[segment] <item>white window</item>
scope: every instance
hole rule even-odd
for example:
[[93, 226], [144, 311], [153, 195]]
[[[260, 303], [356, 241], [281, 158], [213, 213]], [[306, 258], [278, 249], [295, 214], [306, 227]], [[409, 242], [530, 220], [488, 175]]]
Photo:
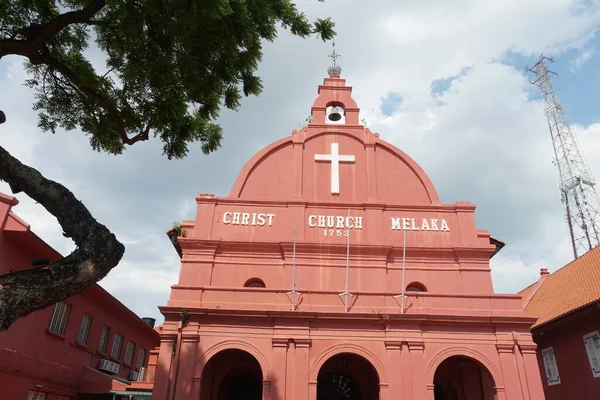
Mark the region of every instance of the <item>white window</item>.
[[77, 342], [81, 344], [86, 344], [91, 323], [92, 319], [90, 315], [84, 314], [82, 317], [79, 331], [78, 335]]
[[125, 356], [124, 361], [127, 365], [132, 365], [134, 356], [135, 347], [135, 343], [128, 341], [126, 348], [126, 352]]
[[593, 376], [595, 378], [600, 376], [600, 334], [596, 331], [583, 336], [585, 346]]
[[139, 371], [140, 369], [144, 367], [146, 358], [146, 351], [144, 348], [140, 348], [138, 356], [137, 367]]
[[53, 312], [49, 326], [49, 330], [50, 330], [59, 334], [64, 335], [66, 330], [67, 322], [71, 306], [67, 303], [63, 302], [60, 302], [55, 304]]
[[123, 336], [119, 333], [115, 333], [113, 340], [113, 343], [111, 351], [111, 357], [115, 359], [120, 359], [121, 349], [123, 340]]
[[560, 384], [560, 379], [559, 375], [556, 361], [554, 353], [553, 348], [550, 347], [542, 350], [542, 356], [546, 373], [547, 382], [549, 386], [553, 385]]
[[105, 354], [106, 350], [106, 349], [110, 332], [110, 328], [106, 326], [103, 326], [101, 331], [100, 342], [99, 340], [98, 351]]

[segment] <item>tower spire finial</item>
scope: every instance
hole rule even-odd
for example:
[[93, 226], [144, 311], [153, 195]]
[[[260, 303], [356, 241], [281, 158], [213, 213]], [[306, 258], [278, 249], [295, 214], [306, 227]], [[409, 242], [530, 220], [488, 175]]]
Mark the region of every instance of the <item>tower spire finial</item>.
[[335, 47], [335, 42], [333, 42], [333, 48], [332, 52], [327, 56], [332, 59], [331, 63], [327, 71], [330, 76], [333, 77], [339, 77], [341, 73], [342, 69], [341, 68], [337, 63], [337, 58], [342, 56], [336, 52]]

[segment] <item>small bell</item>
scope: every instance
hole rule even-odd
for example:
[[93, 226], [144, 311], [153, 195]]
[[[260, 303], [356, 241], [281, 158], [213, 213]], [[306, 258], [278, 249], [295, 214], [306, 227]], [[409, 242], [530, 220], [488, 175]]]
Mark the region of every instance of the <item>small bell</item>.
[[333, 107], [332, 107], [331, 111], [328, 117], [329, 120], [334, 122], [339, 121], [342, 117], [337, 107], [335, 106]]

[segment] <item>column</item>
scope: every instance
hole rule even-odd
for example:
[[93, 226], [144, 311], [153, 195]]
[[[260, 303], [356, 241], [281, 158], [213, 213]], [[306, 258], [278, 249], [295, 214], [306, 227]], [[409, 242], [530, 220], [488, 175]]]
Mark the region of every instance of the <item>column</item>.
[[429, 399], [433, 400], [433, 391], [429, 391], [427, 384], [430, 383], [425, 381], [425, 371], [424, 348], [424, 342], [420, 341], [408, 341], [408, 346], [410, 357], [410, 362], [412, 375], [413, 393], [412, 399], [416, 400], [425, 399]]
[[[392, 399], [404, 400], [412, 398], [412, 394], [409, 392], [407, 398], [406, 387], [406, 383], [411, 381], [410, 372], [410, 360], [407, 358], [406, 360], [402, 360], [402, 344], [398, 341], [385, 341], [386, 350], [388, 363], [387, 367], [389, 374], [388, 378], [389, 382], [388, 393], [388, 397]], [[406, 371], [402, 361], [408, 361], [409, 376], [405, 376]], [[412, 386], [408, 386], [412, 389]]]
[[[289, 339], [277, 338], [272, 338], [272, 358], [271, 371], [263, 371], [263, 379], [270, 377], [270, 391], [271, 398], [278, 400], [279, 399], [284, 399], [286, 394], [287, 362], [287, 356]], [[265, 388], [263, 384], [263, 400], [267, 400]]]
[[179, 365], [177, 366], [176, 379], [180, 384], [178, 384], [175, 390], [175, 400], [199, 399], [200, 395], [200, 377], [196, 377], [196, 353], [198, 348], [199, 338], [198, 334], [187, 334], [183, 333], [182, 338], [181, 349], [179, 359]]
[[[504, 388], [499, 387], [500, 382], [495, 382], [499, 395], [502, 394], [508, 399], [522, 400], [523, 398], [520, 379], [514, 354], [514, 343], [506, 343], [504, 344], [496, 344], [497, 351], [499, 356], [503, 379], [504, 379]], [[501, 393], [501, 389], [505, 389], [503, 393]]]
[[304, 400], [309, 398], [309, 382], [310, 376], [309, 354], [312, 341], [309, 339], [294, 339], [295, 350], [294, 371], [294, 377], [293, 396], [289, 400]]
[[520, 344], [519, 347], [521, 352], [528, 384], [528, 394], [532, 400], [544, 399], [543, 384], [542, 382], [536, 353], [537, 345], [533, 343], [531, 344]]
[[173, 350], [173, 346], [175, 342], [176, 335], [161, 335], [161, 338], [159, 355], [154, 377], [153, 398], [156, 399], [167, 399], [167, 395], [169, 388], [170, 380], [169, 380]]

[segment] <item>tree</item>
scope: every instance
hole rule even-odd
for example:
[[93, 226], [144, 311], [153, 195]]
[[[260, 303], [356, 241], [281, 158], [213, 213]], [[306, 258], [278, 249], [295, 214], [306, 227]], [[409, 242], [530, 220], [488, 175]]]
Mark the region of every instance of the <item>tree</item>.
[[[243, 96], [259, 95], [263, 87], [256, 71], [262, 56], [262, 41], [276, 39], [279, 24], [296, 36], [305, 37], [315, 34], [325, 41], [334, 37], [334, 23], [328, 18], [310, 22], [291, 0], [16, 0], [12, 0], [0, 7], [0, 56], [17, 55], [24, 57], [31, 78], [25, 83], [36, 92], [34, 108], [38, 113], [40, 128], [45, 131], [80, 129], [87, 136], [94, 150], [120, 155], [127, 146], [156, 137], [163, 143], [163, 152], [169, 159], [186, 157], [189, 143], [199, 142], [203, 152], [207, 154], [219, 148], [222, 136], [221, 128], [213, 123], [222, 107], [237, 109]], [[59, 183], [49, 180], [36, 170], [21, 163], [0, 146], [0, 179], [6, 181], [14, 193], [24, 192], [56, 217], [64, 232], [77, 246], [75, 251], [58, 262], [0, 276], [0, 330], [6, 330], [16, 319], [70, 297], [101, 279], [118, 264], [124, 253], [124, 247], [110, 230], [97, 221], [73, 193]], [[96, 46], [106, 56], [106, 71], [98, 72], [83, 53], [91, 44]], [[0, 124], [11, 119], [0, 110]]]

